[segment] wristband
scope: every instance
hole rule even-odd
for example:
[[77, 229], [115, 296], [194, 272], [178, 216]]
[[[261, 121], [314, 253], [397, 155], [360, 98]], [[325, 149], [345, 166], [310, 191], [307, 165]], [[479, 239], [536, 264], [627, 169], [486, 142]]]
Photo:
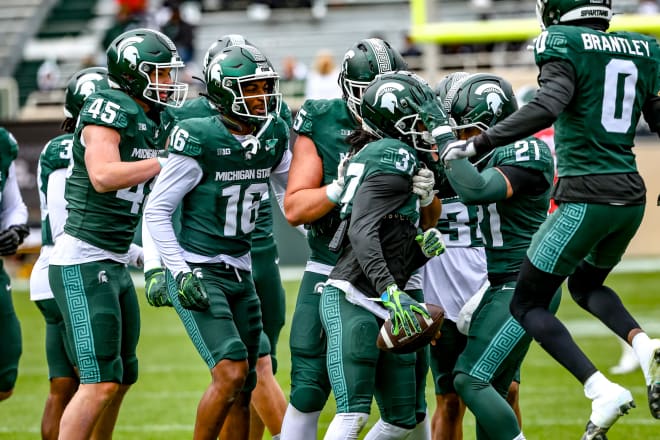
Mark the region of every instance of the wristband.
[[332, 180], [334, 181], [326, 186], [326, 195], [332, 203], [337, 204], [341, 196], [342, 191], [342, 187], [338, 184], [336, 180]]

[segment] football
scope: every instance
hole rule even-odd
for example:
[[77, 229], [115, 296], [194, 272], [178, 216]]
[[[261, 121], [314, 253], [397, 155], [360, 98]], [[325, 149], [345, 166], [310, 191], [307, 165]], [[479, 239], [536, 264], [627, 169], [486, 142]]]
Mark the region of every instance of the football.
[[422, 303], [429, 312], [430, 318], [426, 318], [421, 315], [416, 313], [417, 318], [420, 323], [421, 328], [421, 332], [408, 336], [401, 330], [397, 336], [392, 333], [392, 323], [389, 318], [384, 322], [380, 329], [377, 340], [377, 345], [379, 349], [399, 354], [410, 353], [418, 350], [431, 342], [440, 328], [444, 320], [445, 313], [443, 308], [434, 304]]

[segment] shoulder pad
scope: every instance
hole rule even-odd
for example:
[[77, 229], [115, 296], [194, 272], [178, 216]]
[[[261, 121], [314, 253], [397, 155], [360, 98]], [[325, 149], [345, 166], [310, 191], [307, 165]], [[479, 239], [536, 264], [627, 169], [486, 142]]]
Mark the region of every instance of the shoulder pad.
[[576, 38], [579, 38], [578, 28], [573, 26], [567, 26], [553, 25], [539, 35], [535, 40], [534, 49], [535, 58], [537, 65], [541, 65], [553, 59], [563, 59], [571, 61], [571, 56], [575, 56], [577, 47], [575, 45]]
[[303, 105], [297, 114], [293, 126], [293, 128], [296, 133], [305, 135], [311, 137], [313, 121], [318, 119], [317, 118], [322, 114], [331, 110], [335, 101], [341, 101], [343, 104], [343, 100], [339, 99], [334, 99], [330, 100], [326, 99], [310, 99], [305, 101]]
[[207, 143], [205, 139], [210, 139], [210, 135], [218, 130], [216, 127], [211, 127], [213, 117], [187, 119], [180, 121], [171, 129], [169, 137], [169, 150], [171, 153], [194, 157], [200, 156], [203, 151], [203, 146]]
[[126, 129], [134, 120], [141, 109], [137, 103], [127, 95], [119, 90], [110, 89], [100, 91], [89, 96], [85, 101], [80, 113], [80, 124], [85, 125], [90, 124], [104, 126], [119, 129]]
[[10, 162], [16, 159], [18, 155], [18, 151], [19, 147], [17, 142], [12, 133], [5, 129], [0, 127], [0, 157], [1, 155], [4, 161]]
[[41, 152], [39, 160], [42, 164], [46, 163], [54, 170], [68, 167], [70, 160], [72, 156], [73, 134], [67, 134], [69, 133], [55, 137], [49, 141]]

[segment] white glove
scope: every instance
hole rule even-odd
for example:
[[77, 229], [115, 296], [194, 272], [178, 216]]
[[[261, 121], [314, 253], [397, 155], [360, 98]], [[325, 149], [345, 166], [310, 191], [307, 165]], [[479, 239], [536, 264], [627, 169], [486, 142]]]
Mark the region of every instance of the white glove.
[[330, 183], [326, 188], [326, 194], [329, 200], [334, 203], [338, 203], [342, 193], [345, 182], [345, 173], [350, 157], [351, 156], [347, 155], [340, 160], [337, 170], [337, 178]]
[[451, 160], [466, 158], [476, 155], [476, 149], [473, 142], [469, 141], [460, 140], [448, 144], [441, 153], [440, 158], [445, 163]]
[[434, 189], [435, 181], [434, 174], [429, 168], [421, 168], [412, 178], [412, 192], [420, 197], [420, 205], [423, 207], [430, 205], [435, 197], [436, 192]]

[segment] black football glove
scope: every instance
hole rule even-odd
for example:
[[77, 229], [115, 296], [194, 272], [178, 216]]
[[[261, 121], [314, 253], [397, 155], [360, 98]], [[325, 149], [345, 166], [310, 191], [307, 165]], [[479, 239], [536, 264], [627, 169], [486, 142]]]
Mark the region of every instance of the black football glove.
[[19, 245], [23, 243], [24, 239], [29, 235], [29, 227], [25, 224], [20, 225], [13, 225], [0, 233], [0, 255], [6, 256], [15, 254]]

